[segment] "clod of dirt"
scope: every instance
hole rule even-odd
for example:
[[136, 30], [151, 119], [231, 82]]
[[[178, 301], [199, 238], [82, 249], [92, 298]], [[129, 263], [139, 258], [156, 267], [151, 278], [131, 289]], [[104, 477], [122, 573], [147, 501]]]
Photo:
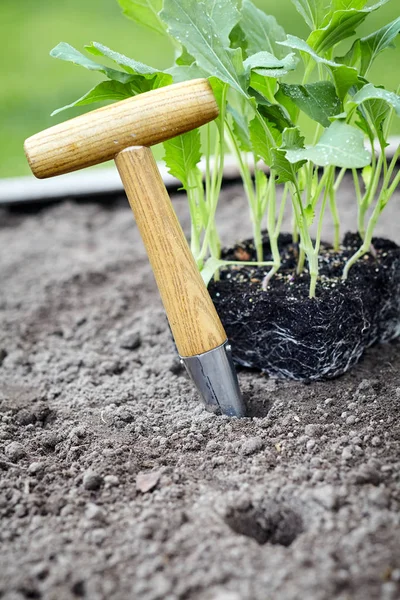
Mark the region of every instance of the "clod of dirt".
[[8, 458], [13, 461], [17, 461], [25, 457], [26, 453], [25, 449], [21, 443], [14, 441], [10, 443], [5, 447], [5, 453]]
[[83, 474], [83, 486], [86, 490], [95, 491], [99, 489], [102, 485], [104, 481], [102, 476], [91, 470], [89, 470]]
[[[346, 234], [339, 252], [325, 244], [321, 250], [317, 298], [309, 299], [309, 276], [307, 270], [299, 276], [295, 274], [297, 250], [292, 243], [290, 235], [282, 234], [278, 240], [283, 264], [280, 271], [272, 278], [266, 291], [260, 285], [266, 274], [265, 267], [232, 266], [222, 269], [219, 281], [210, 282], [209, 291], [232, 345], [233, 357], [237, 364], [261, 370], [273, 377], [306, 381], [332, 378], [344, 373], [359, 360], [366, 348], [375, 343], [388, 341], [400, 335], [400, 247], [388, 240], [377, 238], [372, 239], [376, 256], [369, 254], [355, 264], [345, 282], [341, 278], [345, 261], [360, 247], [361, 239], [355, 234]], [[256, 260], [253, 240], [247, 240], [239, 246], [247, 248], [252, 260]], [[265, 234], [263, 241], [265, 261], [271, 260], [269, 240]], [[226, 250], [224, 258], [231, 260], [237, 259], [236, 247]]]
[[273, 502], [264, 506], [255, 506], [251, 503], [247, 506], [229, 507], [225, 515], [225, 520], [234, 532], [253, 538], [261, 545], [268, 543], [281, 545], [286, 547], [291, 545], [292, 543], [303, 530], [303, 524], [300, 515], [287, 506]]

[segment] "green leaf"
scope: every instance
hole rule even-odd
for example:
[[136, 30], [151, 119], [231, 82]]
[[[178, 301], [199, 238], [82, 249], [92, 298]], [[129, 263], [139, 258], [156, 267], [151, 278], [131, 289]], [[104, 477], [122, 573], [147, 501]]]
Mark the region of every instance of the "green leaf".
[[196, 129], [171, 139], [163, 143], [165, 151], [164, 159], [170, 174], [178, 179], [182, 182], [183, 187], [187, 190], [189, 185], [189, 174], [193, 169], [197, 169], [197, 165], [200, 161], [201, 157], [201, 146], [199, 129]]
[[393, 41], [400, 32], [400, 16], [397, 19], [368, 36], [361, 38], [360, 43], [361, 64], [360, 71], [361, 75], [365, 76], [377, 56], [385, 49], [394, 47]]
[[56, 110], [50, 115], [53, 116], [67, 109], [77, 106], [82, 106], [110, 100], [115, 101], [119, 101], [131, 97], [132, 95], [130, 84], [125, 84], [115, 81], [102, 81], [83, 96], [70, 104]]
[[112, 50], [109, 48], [97, 42], [93, 42], [89, 45], [86, 45], [85, 48], [88, 52], [96, 56], [100, 56], [108, 58], [123, 68], [127, 73], [134, 74], [138, 74], [148, 78], [149, 78], [160, 72], [149, 66], [129, 58], [124, 55]]
[[327, 7], [330, 3], [326, 0], [292, 0], [292, 2], [295, 6], [297, 10], [301, 15], [311, 30], [318, 29], [327, 11]]
[[97, 63], [84, 55], [70, 45], [64, 42], [60, 42], [56, 47], [51, 50], [50, 54], [51, 56], [83, 67], [89, 70], [101, 72], [106, 75], [109, 79], [123, 83], [130, 81], [131, 77], [128, 73], [122, 72]]
[[250, 137], [252, 148], [255, 154], [264, 161], [266, 165], [271, 165], [273, 157], [272, 152], [274, 147], [271, 142], [264, 128], [268, 128], [270, 132], [274, 135], [274, 128], [272, 124], [265, 120], [263, 125], [258, 118], [254, 118], [249, 125]]
[[277, 46], [276, 42], [284, 40], [286, 36], [283, 28], [279, 25], [274, 17], [266, 14], [255, 6], [250, 0], [243, 0], [241, 14], [240, 26], [247, 42], [247, 50], [249, 55], [257, 53], [261, 51], [266, 51], [281, 58], [284, 54], [281, 47]]
[[371, 160], [371, 154], [364, 147], [364, 136], [358, 129], [341, 121], [334, 121], [321, 137], [319, 141], [315, 146], [306, 148], [301, 150], [288, 150], [286, 153], [287, 160], [292, 163], [296, 163], [301, 160], [309, 160], [320, 166], [327, 166], [331, 165], [343, 168], [360, 168], [369, 164]]
[[272, 168], [276, 171], [278, 178], [277, 183], [296, 182], [296, 174], [306, 161], [305, 160], [301, 160], [296, 163], [290, 163], [286, 157], [286, 152], [289, 150], [300, 150], [304, 148], [304, 138], [300, 133], [299, 129], [295, 127], [284, 129], [282, 136], [282, 143], [280, 148], [276, 148], [272, 150], [273, 160]]
[[284, 94], [280, 88], [279, 88], [274, 97], [281, 107], [285, 109], [289, 116], [289, 117], [293, 123], [297, 123], [299, 115], [299, 109], [289, 97]]
[[278, 42], [278, 44], [292, 48], [304, 53], [309, 56], [313, 58], [315, 62], [326, 65], [332, 67], [337, 67], [341, 65], [333, 61], [320, 56], [303, 40], [301, 38], [289, 34], [285, 40]]
[[[186, 47], [188, 51], [196, 60], [197, 65], [210, 76], [214, 76], [227, 83], [242, 94], [246, 95], [244, 88], [244, 79], [242, 71], [241, 49], [233, 50], [229, 48], [229, 34], [240, 18], [240, 14], [234, 3], [224, 0], [213, 1], [209, 0], [205, 3], [194, 0], [165, 0], [163, 9], [160, 16], [168, 26], [168, 33]], [[215, 8], [218, 3], [218, 10]]]
[[334, 80], [336, 91], [339, 98], [342, 102], [345, 98], [350, 88], [358, 84], [358, 74], [356, 69], [350, 67], [345, 65], [340, 66], [331, 68], [332, 75]]
[[300, 130], [296, 127], [292, 127], [284, 130], [282, 136], [282, 143], [281, 148], [287, 150], [304, 149], [304, 144], [305, 138], [301, 135]]
[[280, 87], [283, 93], [287, 96], [305, 113], [312, 119], [325, 127], [330, 127], [330, 122], [329, 117], [336, 115], [341, 109], [341, 103], [336, 93], [335, 86], [330, 81], [321, 81], [315, 83], [303, 85], [295, 85], [281, 84]]
[[162, 7], [163, 0], [117, 0], [122, 9], [124, 15], [140, 25], [144, 26], [157, 32], [163, 34], [165, 33], [165, 27], [158, 14]]
[[318, 53], [324, 53], [340, 42], [355, 34], [357, 27], [366, 19], [368, 15], [381, 7], [389, 1], [387, 0], [381, 0], [371, 7], [363, 8], [367, 0], [335, 0], [329, 21], [325, 26], [312, 32], [306, 42]]
[[261, 96], [267, 100], [272, 104], [276, 103], [275, 96], [277, 82], [276, 78], [261, 76], [257, 72], [253, 71], [250, 77], [250, 87], [257, 91]]
[[279, 146], [281, 142], [281, 138], [280, 134], [285, 128], [292, 127], [293, 124], [288, 113], [285, 108], [277, 104], [271, 104], [267, 101], [258, 104], [258, 112], [263, 115], [272, 128], [271, 132]]
[[383, 89], [385, 88], [376, 87], [371, 84], [367, 84], [359, 90], [351, 100], [350, 105], [359, 105], [365, 102], [371, 100], [381, 100], [390, 105], [395, 111], [398, 117], [400, 114], [400, 96], [393, 92]]
[[296, 68], [298, 62], [294, 53], [287, 54], [283, 59], [279, 59], [269, 52], [263, 51], [252, 55], [244, 61], [244, 68], [249, 74], [253, 69], [258, 74], [265, 77], [270, 77], [277, 78], [288, 74], [288, 73]]
[[276, 183], [285, 183], [289, 182], [294, 183], [297, 181], [296, 176], [297, 171], [305, 164], [306, 160], [302, 159], [296, 162], [289, 162], [286, 157], [287, 151], [283, 149], [277, 148], [272, 149], [272, 155], [273, 159], [272, 168], [276, 173], [278, 177]]
[[195, 63], [189, 65], [179, 65], [177, 64], [170, 68], [164, 71], [171, 76], [174, 83], [177, 83], [200, 78], [207, 78], [208, 74]]
[[[229, 37], [231, 32], [240, 20], [240, 10], [241, 0], [201, 0], [209, 17], [216, 25], [221, 38], [226, 46], [229, 47]], [[187, 4], [184, 0], [183, 5]]]

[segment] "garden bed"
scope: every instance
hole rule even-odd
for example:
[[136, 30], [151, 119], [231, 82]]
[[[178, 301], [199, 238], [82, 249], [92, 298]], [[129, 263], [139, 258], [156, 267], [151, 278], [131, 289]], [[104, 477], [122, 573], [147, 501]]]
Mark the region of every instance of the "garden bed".
[[[342, 378], [310, 384], [271, 380], [254, 371], [239, 370], [239, 380], [252, 416], [242, 421], [205, 413], [178, 360], [147, 259], [126, 200], [108, 205], [64, 203], [34, 214], [1, 213], [0, 227], [0, 322], [0, 545], [0, 596], [9, 600], [28, 598], [177, 600], [308, 599], [396, 599], [400, 591], [399, 488], [399, 460], [400, 344], [395, 342], [370, 348], [361, 362]], [[224, 191], [219, 213], [223, 241], [233, 243], [248, 211], [237, 186]], [[384, 213], [376, 233], [399, 243], [398, 193]], [[343, 192], [341, 211], [344, 230], [355, 222], [356, 208], [348, 187]], [[174, 204], [187, 230], [188, 222], [185, 197], [177, 197]], [[243, 239], [252, 233], [241, 228]]]

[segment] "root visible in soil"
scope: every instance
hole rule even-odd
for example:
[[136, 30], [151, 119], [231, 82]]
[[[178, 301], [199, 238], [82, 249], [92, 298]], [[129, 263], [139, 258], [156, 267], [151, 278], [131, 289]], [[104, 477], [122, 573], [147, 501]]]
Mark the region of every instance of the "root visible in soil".
[[[335, 377], [342, 374], [358, 361], [367, 347], [377, 342], [389, 341], [400, 334], [400, 248], [390, 240], [373, 239], [376, 256], [368, 254], [353, 267], [346, 282], [341, 279], [344, 264], [360, 244], [358, 235], [346, 234], [339, 252], [324, 244], [320, 258], [320, 273], [316, 298], [309, 299], [309, 275], [306, 269], [300, 276], [295, 274], [298, 248], [292, 244], [290, 235], [281, 235], [279, 242], [282, 258], [282, 267], [269, 284], [266, 292], [262, 290], [261, 284], [266, 272], [264, 267], [232, 266], [222, 270], [219, 282], [210, 282], [209, 291], [232, 344], [234, 360], [242, 366], [260, 369], [274, 377], [299, 380], [315, 380]], [[250, 260], [256, 260], [252, 240], [248, 240], [226, 251], [224, 258], [234, 260], [243, 255], [250, 256]], [[271, 260], [269, 241], [264, 237], [264, 260]]]

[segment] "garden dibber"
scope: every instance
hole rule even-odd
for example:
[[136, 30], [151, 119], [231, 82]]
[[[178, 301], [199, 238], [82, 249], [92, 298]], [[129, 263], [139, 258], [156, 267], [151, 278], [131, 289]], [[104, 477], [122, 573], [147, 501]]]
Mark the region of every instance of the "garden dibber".
[[25, 151], [33, 174], [40, 179], [55, 176], [114, 159], [123, 183], [148, 255], [181, 359], [208, 409], [231, 416], [245, 416], [245, 407], [239, 387], [226, 334], [199, 272], [173, 208], [149, 146], [159, 143], [210, 122], [218, 116], [218, 107], [209, 83], [204, 78], [157, 89], [96, 110], [50, 128], [27, 139], [25, 143]]

